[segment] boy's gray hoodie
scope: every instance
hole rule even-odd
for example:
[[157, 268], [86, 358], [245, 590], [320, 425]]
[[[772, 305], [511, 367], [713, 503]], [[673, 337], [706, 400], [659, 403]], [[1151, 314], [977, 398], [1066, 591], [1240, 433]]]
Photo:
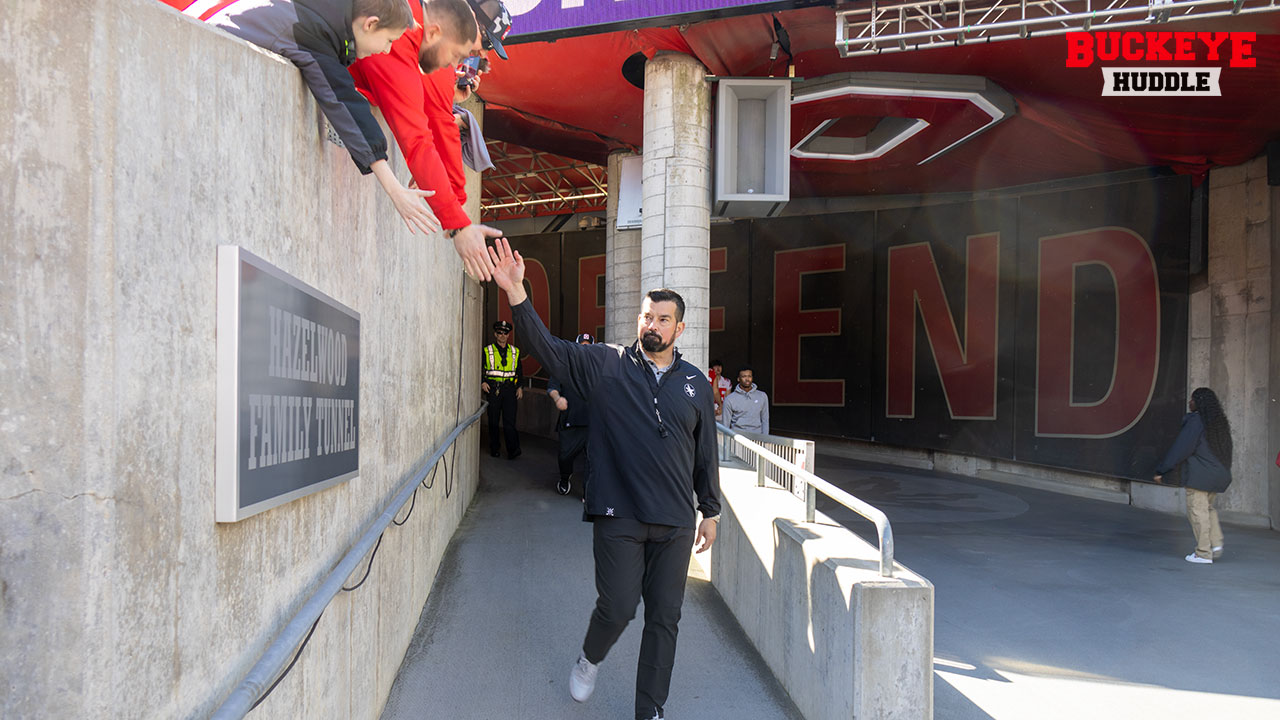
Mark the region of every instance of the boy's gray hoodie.
[[735, 384], [731, 393], [725, 398], [724, 405], [723, 418], [727, 426], [732, 429], [765, 434], [769, 434], [769, 412], [767, 395], [753, 383], [750, 390], [743, 390], [740, 384]]

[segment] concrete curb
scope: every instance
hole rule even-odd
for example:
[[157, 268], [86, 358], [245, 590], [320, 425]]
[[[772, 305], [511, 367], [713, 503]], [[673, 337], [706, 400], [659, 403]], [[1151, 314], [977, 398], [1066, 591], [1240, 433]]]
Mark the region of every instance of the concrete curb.
[[979, 470], [974, 476], [979, 479], [1012, 484], [1024, 487], [1089, 499], [1109, 502], [1126, 505], [1130, 504], [1130, 496], [1128, 492], [1066, 483], [1030, 477], [1023, 475], [997, 470]]

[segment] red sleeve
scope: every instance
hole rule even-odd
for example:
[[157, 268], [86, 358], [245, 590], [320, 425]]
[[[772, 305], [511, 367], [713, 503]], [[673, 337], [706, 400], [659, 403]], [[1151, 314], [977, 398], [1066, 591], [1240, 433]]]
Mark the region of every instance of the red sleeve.
[[459, 205], [466, 202], [466, 180], [461, 159], [461, 147], [460, 130], [453, 112], [454, 99], [457, 76], [453, 66], [448, 66], [422, 78], [428, 121], [441, 156], [452, 160], [444, 164]]
[[[407, 162], [413, 177], [420, 189], [436, 191], [427, 201], [445, 229], [462, 228], [471, 222], [461, 205], [462, 201], [452, 181], [449, 165], [457, 165], [456, 175], [462, 176], [460, 142], [452, 114], [452, 99], [447, 109], [431, 106], [424, 88], [429, 79], [422, 76], [416, 61], [422, 33], [420, 26], [405, 32], [393, 45], [389, 53], [369, 56], [354, 63], [350, 69], [359, 90], [380, 108]], [[447, 113], [455, 145], [451, 151], [439, 118], [441, 112]]]

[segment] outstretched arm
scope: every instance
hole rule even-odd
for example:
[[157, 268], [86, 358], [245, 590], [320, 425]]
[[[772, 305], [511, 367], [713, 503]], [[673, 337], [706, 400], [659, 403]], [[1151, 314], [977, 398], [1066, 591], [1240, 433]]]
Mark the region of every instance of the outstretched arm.
[[[427, 100], [423, 82], [431, 82], [422, 76], [418, 68], [416, 44], [403, 39], [393, 44], [391, 53], [371, 56], [358, 61], [350, 69], [360, 88], [381, 110], [402, 152], [418, 188], [429, 189], [435, 193], [427, 202], [441, 225], [452, 233], [449, 237], [468, 274], [480, 280], [489, 280], [490, 259], [485, 249], [486, 237], [499, 237], [501, 232], [482, 225], [472, 224], [462, 207], [446, 167], [447, 144], [437, 134], [443, 127], [427, 113]], [[453, 124], [451, 111], [447, 123]]]
[[522, 257], [518, 252], [511, 249], [509, 242], [506, 238], [499, 238], [494, 241], [494, 246], [487, 249], [494, 267], [492, 275], [495, 282], [501, 289], [505, 291], [512, 307], [522, 304], [528, 297], [523, 285], [525, 269], [525, 264]]
[[390, 199], [412, 234], [416, 228], [426, 234], [430, 234], [440, 230], [440, 224], [428, 205], [421, 200], [435, 195], [435, 191], [405, 188], [394, 175], [386, 160], [377, 160], [371, 166], [371, 170]]
[[469, 275], [478, 280], [485, 281], [489, 279], [489, 265], [491, 260], [486, 250], [486, 238], [497, 238], [502, 236], [502, 231], [486, 225], [476, 224], [470, 224], [465, 227], [450, 231], [455, 250], [463, 262], [465, 268]]
[[531, 355], [537, 358], [562, 385], [584, 398], [590, 398], [594, 385], [609, 357], [617, 358], [617, 349], [601, 345], [583, 346], [551, 335], [542, 320], [533, 309], [523, 284], [525, 263], [519, 253], [512, 250], [507, 238], [499, 238], [488, 250], [494, 265], [493, 278], [500, 288], [505, 291], [513, 310], [513, 318], [522, 340], [527, 345]]

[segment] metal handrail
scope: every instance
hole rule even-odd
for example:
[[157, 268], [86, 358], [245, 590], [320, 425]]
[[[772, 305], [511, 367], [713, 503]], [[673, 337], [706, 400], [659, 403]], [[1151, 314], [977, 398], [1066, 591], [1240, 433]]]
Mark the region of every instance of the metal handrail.
[[[811, 472], [815, 470], [814, 459], [815, 441], [747, 431], [737, 427], [736, 431], [747, 439], [755, 442], [783, 458]], [[806, 498], [806, 485], [782, 468], [766, 463], [765, 476], [784, 487], [802, 500]], [[726, 448], [726, 443], [721, 443], [721, 460], [727, 459], [729, 454], [747, 462], [749, 466], [759, 472], [761, 463], [754, 453]]]
[[[889, 520], [883, 512], [803, 468], [796, 465], [722, 424], [717, 422], [718, 431], [732, 439], [737, 444], [802, 480], [806, 483], [806, 522], [813, 523], [816, 518], [816, 496], [812, 490], [818, 490], [842, 505], [875, 524], [878, 533], [880, 556], [880, 576], [893, 578], [893, 535]], [[764, 464], [758, 462], [758, 483], [763, 487], [765, 478]]]
[[215, 720], [240, 719], [250, 712], [267, 687], [279, 677], [290, 657], [329, 604], [406, 502], [420, 483], [462, 432], [479, 419], [488, 404], [483, 401], [476, 413], [459, 423], [414, 475], [402, 485], [393, 498], [369, 525], [361, 536], [298, 611], [283, 630], [263, 653], [259, 660], [211, 717]]

